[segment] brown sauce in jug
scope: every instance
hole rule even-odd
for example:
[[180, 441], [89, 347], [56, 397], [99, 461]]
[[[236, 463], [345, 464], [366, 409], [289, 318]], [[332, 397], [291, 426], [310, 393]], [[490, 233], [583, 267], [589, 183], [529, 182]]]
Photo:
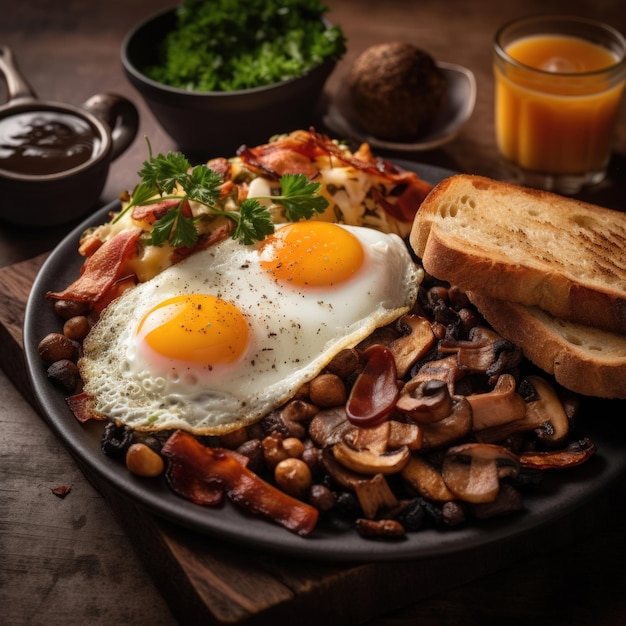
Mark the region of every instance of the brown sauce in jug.
[[0, 119], [0, 169], [26, 175], [46, 175], [67, 171], [84, 163], [97, 154], [100, 144], [100, 140], [88, 122], [78, 116], [63, 112], [43, 110], [19, 113]]

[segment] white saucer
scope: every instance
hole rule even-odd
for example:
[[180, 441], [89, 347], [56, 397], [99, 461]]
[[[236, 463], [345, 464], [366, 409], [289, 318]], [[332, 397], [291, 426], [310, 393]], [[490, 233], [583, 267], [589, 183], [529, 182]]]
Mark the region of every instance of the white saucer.
[[468, 69], [458, 65], [444, 62], [435, 62], [446, 77], [449, 91], [446, 106], [435, 119], [425, 134], [417, 140], [409, 142], [399, 142], [383, 140], [368, 134], [351, 121], [352, 117], [346, 81], [342, 81], [341, 87], [329, 107], [324, 117], [324, 124], [337, 135], [367, 143], [373, 148], [401, 151], [423, 151], [436, 148], [452, 140], [471, 116], [475, 105], [476, 95], [476, 81], [473, 73]]

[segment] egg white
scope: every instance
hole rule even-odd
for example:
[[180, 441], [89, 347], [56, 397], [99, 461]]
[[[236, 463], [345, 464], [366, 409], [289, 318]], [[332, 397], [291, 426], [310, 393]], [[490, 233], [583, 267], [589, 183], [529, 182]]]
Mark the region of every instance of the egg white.
[[[222, 434], [257, 421], [293, 396], [303, 383], [315, 377], [340, 350], [355, 345], [379, 327], [392, 322], [413, 307], [423, 272], [412, 260], [401, 238], [366, 228], [342, 226], [358, 237], [365, 249], [364, 265], [347, 281], [331, 288], [297, 288], [277, 282], [258, 265], [257, 246], [246, 246], [229, 239], [194, 255], [130, 290], [108, 306], [84, 342], [84, 353], [79, 362], [85, 392], [92, 397], [95, 411], [138, 430], [149, 431], [178, 428], [197, 434]], [[247, 318], [251, 340], [245, 354], [235, 363], [209, 368], [183, 363], [174, 371], [170, 363], [148, 356], [137, 338], [137, 329], [145, 313], [165, 299], [188, 293], [212, 294], [235, 304]]]

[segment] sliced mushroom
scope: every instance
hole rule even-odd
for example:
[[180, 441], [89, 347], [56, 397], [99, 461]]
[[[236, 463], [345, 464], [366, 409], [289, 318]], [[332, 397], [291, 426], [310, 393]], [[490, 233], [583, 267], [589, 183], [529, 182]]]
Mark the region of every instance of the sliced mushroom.
[[595, 444], [588, 438], [583, 439], [569, 444], [565, 449], [559, 450], [543, 451], [531, 452], [520, 454], [519, 458], [521, 466], [525, 468], [544, 470], [549, 469], [565, 469], [577, 466], [585, 462], [595, 454], [596, 450]]
[[443, 381], [447, 384], [450, 394], [453, 394], [456, 381], [463, 377], [464, 372], [458, 364], [456, 354], [451, 355], [443, 358], [433, 360], [426, 362], [412, 378], [409, 382], [417, 384], [434, 380], [439, 381]]
[[355, 482], [354, 489], [365, 518], [372, 519], [378, 515], [379, 511], [386, 511], [397, 507], [398, 501], [385, 478], [382, 474], [376, 474], [371, 479]]
[[454, 500], [455, 496], [449, 489], [445, 483], [441, 474], [436, 468], [419, 455], [412, 455], [408, 463], [401, 471], [401, 475], [408, 485], [420, 495], [428, 499], [439, 502], [444, 502]]
[[476, 503], [493, 502], [497, 497], [500, 487], [500, 479], [509, 476], [515, 476], [519, 473], [520, 465], [518, 457], [505, 448], [491, 444], [469, 443], [450, 448], [445, 455], [442, 468], [442, 476], [446, 485], [457, 498], [467, 502]]
[[406, 446], [411, 450], [417, 450], [421, 448], [423, 440], [422, 429], [418, 424], [401, 422], [394, 420], [388, 420], [389, 428], [388, 445], [389, 449], [394, 449]]
[[355, 493], [360, 506], [365, 516], [369, 518], [375, 517], [379, 511], [392, 509], [396, 507], [398, 503], [397, 499], [391, 490], [386, 480], [382, 474], [376, 474], [372, 477], [357, 473], [345, 467], [336, 460], [330, 448], [326, 448], [322, 454], [322, 463], [326, 471], [335, 483], [341, 487]]
[[498, 375], [518, 365], [521, 360], [522, 354], [520, 349], [491, 329], [484, 326], [476, 326], [470, 330], [469, 340], [453, 341], [448, 340], [440, 342], [439, 349], [441, 353], [455, 353], [460, 367], [469, 372], [483, 373], [489, 376]]
[[447, 383], [441, 380], [432, 380], [422, 381], [414, 378], [405, 385], [396, 404], [396, 409], [419, 423], [430, 423], [439, 421], [452, 413], [452, 400]]
[[391, 342], [388, 347], [395, 359], [398, 377], [403, 378], [408, 372], [412, 365], [418, 361], [428, 352], [435, 342], [435, 337], [429, 320], [424, 317], [412, 314], [407, 314], [398, 321], [398, 327], [402, 330], [407, 329], [408, 333]]
[[340, 464], [335, 458], [331, 448], [326, 448], [322, 451], [321, 458], [321, 463], [324, 469], [336, 484], [342, 488], [354, 492], [356, 484], [370, 478], [352, 471]]
[[502, 374], [491, 392], [468, 395], [467, 399], [472, 409], [472, 422], [474, 431], [522, 419], [526, 416], [526, 403], [522, 397], [516, 390], [517, 382], [511, 374]]
[[542, 376], [527, 376], [525, 381], [531, 384], [534, 389], [536, 399], [527, 402], [526, 413], [542, 424], [535, 431], [537, 436], [544, 445], [556, 447], [562, 444], [567, 437], [570, 427], [568, 416], [562, 403], [554, 388]]
[[420, 424], [422, 431], [422, 450], [428, 450], [437, 449], [452, 444], [461, 440], [470, 434], [472, 426], [472, 415], [471, 408], [465, 396], [452, 396], [452, 411], [447, 417], [434, 423], [428, 423]]
[[344, 433], [342, 440], [351, 447], [358, 450], [369, 450], [378, 454], [384, 453], [388, 449], [388, 445], [391, 426], [389, 420], [376, 426], [367, 428], [353, 426]]
[[514, 435], [531, 431], [539, 427], [543, 424], [543, 420], [540, 415], [527, 412], [524, 417], [521, 419], [489, 427], [474, 432], [476, 440], [482, 443], [497, 443], [506, 441], [508, 438]]
[[353, 428], [352, 424], [348, 420], [345, 411], [343, 407], [336, 407], [330, 409], [319, 411], [311, 421], [309, 425], [309, 437], [320, 447], [324, 447], [331, 446], [343, 440], [344, 433]]
[[357, 473], [368, 475], [374, 475], [379, 473], [385, 475], [393, 474], [398, 472], [405, 466], [409, 459], [411, 454], [408, 447], [404, 446], [396, 450], [388, 451], [381, 453], [366, 449], [356, 449], [352, 447], [346, 442], [342, 441], [334, 445], [332, 449], [335, 459], [343, 466]]
[[263, 418], [262, 423], [264, 429], [266, 433], [277, 431], [281, 433], [285, 436], [291, 436], [301, 438], [305, 435], [306, 431], [304, 423], [311, 419], [317, 412], [319, 408], [310, 403], [300, 399], [292, 399], [280, 409], [275, 410]]

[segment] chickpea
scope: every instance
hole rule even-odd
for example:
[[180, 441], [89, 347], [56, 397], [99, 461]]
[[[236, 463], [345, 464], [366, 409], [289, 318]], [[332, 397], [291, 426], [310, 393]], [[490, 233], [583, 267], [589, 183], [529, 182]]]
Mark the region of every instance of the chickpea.
[[48, 333], [40, 342], [38, 346], [38, 351], [40, 356], [44, 362], [49, 363], [65, 359], [69, 360], [73, 360], [75, 356], [76, 350], [74, 343], [67, 337], [60, 333]]
[[321, 374], [314, 378], [310, 383], [310, 399], [313, 404], [324, 408], [342, 405], [346, 403], [347, 399], [347, 393], [345, 385], [342, 379], [335, 374], [329, 373]]
[[283, 446], [288, 456], [294, 458], [300, 458], [304, 451], [304, 446], [303, 442], [299, 439], [295, 437], [290, 437], [283, 440]]
[[164, 462], [161, 456], [145, 444], [141, 443], [135, 443], [130, 446], [126, 454], [126, 466], [128, 470], [134, 474], [145, 477], [155, 477], [160, 475], [164, 470]]
[[288, 458], [288, 454], [284, 447], [282, 436], [278, 433], [274, 432], [264, 438], [261, 443], [262, 443], [264, 458], [266, 464], [270, 469], [274, 469], [278, 464], [279, 462]]
[[79, 341], [85, 338], [89, 331], [90, 325], [87, 316], [75, 316], [65, 321], [63, 328], [63, 334], [71, 340]]
[[291, 399], [284, 407], [281, 412], [284, 420], [290, 422], [299, 422], [309, 420], [318, 412], [318, 408], [312, 404], [301, 399]]
[[302, 460], [295, 458], [288, 458], [279, 462], [276, 467], [274, 472], [274, 476], [276, 483], [284, 492], [297, 498], [303, 498], [307, 493], [312, 483], [312, 476], [308, 466]]

